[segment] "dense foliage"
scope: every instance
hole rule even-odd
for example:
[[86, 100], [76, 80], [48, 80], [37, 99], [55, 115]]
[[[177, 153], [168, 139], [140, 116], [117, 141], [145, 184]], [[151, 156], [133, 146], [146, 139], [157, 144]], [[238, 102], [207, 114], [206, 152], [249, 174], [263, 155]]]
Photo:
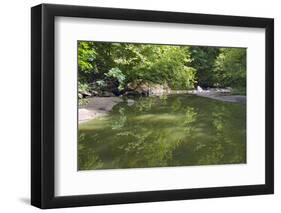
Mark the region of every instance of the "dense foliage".
[[220, 53], [216, 59], [214, 66], [214, 78], [215, 78], [218, 85], [222, 87], [226, 86], [239, 87], [245, 88], [246, 86], [246, 49], [238, 48], [220, 48]]
[[113, 93], [119, 95], [125, 92], [129, 83], [140, 82], [146, 82], [164, 85], [168, 86], [172, 89], [182, 90], [191, 89], [198, 85], [202, 87], [228, 87], [246, 88], [246, 49], [242, 48], [195, 47], [191, 46], [158, 45], [144, 44], [114, 43], [80, 41], [78, 43], [79, 94], [80, 98], [93, 90], [108, 91]]
[[198, 85], [202, 87], [206, 87], [213, 86], [217, 79], [214, 78], [213, 69], [215, 61], [218, 55], [220, 50], [219, 48], [211, 47], [191, 47], [190, 50], [192, 59], [191, 66], [195, 68], [197, 72]]

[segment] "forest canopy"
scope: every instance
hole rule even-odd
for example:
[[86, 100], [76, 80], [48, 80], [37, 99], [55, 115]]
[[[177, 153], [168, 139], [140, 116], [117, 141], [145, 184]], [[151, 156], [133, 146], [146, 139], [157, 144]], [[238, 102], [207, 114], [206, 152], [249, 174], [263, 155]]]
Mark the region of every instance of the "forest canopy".
[[246, 85], [246, 48], [224, 48], [200, 46], [186, 46], [166, 45], [144, 44], [116, 43], [85, 41], [78, 41], [78, 74], [79, 98], [83, 98], [83, 94], [91, 94], [95, 91], [107, 91], [117, 95], [123, 94], [127, 89], [128, 85], [138, 82], [143, 82], [164, 85], [174, 90], [183, 90], [194, 89], [197, 85], [204, 88], [211, 87], [230, 87], [245, 91]]

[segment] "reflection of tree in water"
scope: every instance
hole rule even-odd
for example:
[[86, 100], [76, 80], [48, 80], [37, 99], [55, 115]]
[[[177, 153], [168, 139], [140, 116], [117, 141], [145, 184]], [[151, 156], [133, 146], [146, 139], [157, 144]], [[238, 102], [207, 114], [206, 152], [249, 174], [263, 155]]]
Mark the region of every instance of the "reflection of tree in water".
[[[184, 113], [183, 120], [179, 119], [176, 124], [179, 126], [184, 126], [184, 133], [177, 136], [168, 141], [166, 140], [170, 137], [171, 131], [167, 131], [157, 128], [150, 125], [136, 125], [135, 128], [136, 131], [124, 131], [117, 134], [119, 136], [126, 136], [132, 138], [129, 142], [122, 145], [123, 146], [118, 147], [123, 150], [128, 157], [122, 159], [131, 159], [129, 163], [129, 167], [135, 167], [139, 165], [156, 166], [168, 166], [168, 164], [173, 157], [173, 152], [181, 143], [186, 142], [183, 137], [187, 134], [191, 134], [195, 127], [193, 125], [197, 118], [197, 113], [194, 107], [187, 107], [184, 109], [185, 106], [182, 107], [181, 99], [177, 98], [173, 101], [175, 107], [180, 111]], [[141, 104], [141, 106], [147, 106], [150, 110], [156, 102], [155, 103], [155, 99], [153, 102], [149, 101]], [[171, 130], [174, 124], [170, 125]], [[122, 164], [128, 162], [118, 162]], [[157, 120], [155, 118], [151, 120]]]
[[103, 167], [103, 164], [96, 152], [92, 149], [88, 149], [90, 148], [84, 144], [86, 135], [84, 133], [80, 133], [79, 131], [78, 139], [79, 137], [78, 152], [78, 167], [80, 170], [99, 169]]
[[[243, 144], [243, 137], [244, 136], [240, 137], [241, 142], [237, 144], [237, 140], [233, 140], [231, 132], [234, 130], [229, 121], [230, 117], [228, 116], [232, 114], [228, 112], [229, 108], [227, 108], [223, 105], [214, 105], [212, 114], [212, 124], [214, 131], [212, 138], [212, 142], [207, 145], [206, 148], [208, 150], [206, 155], [202, 156], [199, 160], [199, 164], [213, 164], [236, 163], [240, 163], [245, 161], [245, 152], [241, 149], [244, 149]], [[237, 134], [239, 134], [237, 130]]]
[[152, 106], [156, 103], [157, 100], [154, 98], [150, 98], [140, 97], [140, 98], [137, 102], [135, 107], [139, 110], [137, 111], [143, 112], [141, 111], [146, 111], [150, 110]]
[[148, 97], [135, 99], [134, 105], [128, 106], [126, 102], [121, 103], [116, 106], [108, 117], [95, 120], [84, 125], [79, 132], [79, 169], [136, 168], [170, 166], [203, 165], [235, 163], [241, 163], [245, 162], [245, 109], [239, 105], [231, 104], [227, 104], [215, 101], [211, 101], [197, 97], [191, 96], [175, 95], [177, 96], [159, 97]]
[[175, 112], [179, 111], [182, 107], [182, 103], [180, 97], [179, 97], [175, 98], [175, 99], [172, 103], [171, 105], [172, 107], [173, 112]]
[[167, 105], [167, 103], [168, 95], [164, 94], [165, 95], [159, 96], [160, 101], [161, 99], [161, 104], [163, 105]]
[[189, 134], [190, 134], [193, 132], [191, 131], [195, 129], [195, 126], [192, 124], [196, 121], [197, 117], [197, 113], [193, 107], [187, 107], [186, 110], [184, 120], [185, 131]]
[[199, 164], [216, 164], [220, 162], [224, 156], [224, 148], [223, 143], [225, 143], [225, 140], [223, 132], [224, 130], [224, 117], [225, 109], [223, 106], [219, 107], [220, 106], [215, 105], [211, 114], [212, 118], [212, 125], [214, 128], [215, 133], [214, 134], [213, 141], [206, 146], [205, 147], [208, 151], [207, 150], [207, 154], [203, 155], [199, 160]]
[[111, 125], [113, 130], [116, 129], [122, 129], [120, 128], [124, 127], [125, 124], [127, 120], [127, 118], [124, 111], [126, 110], [122, 107], [120, 107], [119, 112], [119, 116], [117, 117], [118, 118], [112, 121], [112, 125]]
[[121, 157], [119, 163], [121, 165], [126, 165], [129, 167], [139, 167], [139, 165], [143, 165], [142, 167], [161, 166], [167, 166], [168, 161], [171, 159], [173, 150], [177, 147], [181, 140], [172, 140], [168, 142], [165, 140], [168, 135], [163, 131], [156, 131], [149, 126], [145, 127], [143, 126], [137, 126], [135, 131], [127, 131], [119, 133], [118, 136], [126, 136], [129, 138], [128, 143], [125, 143], [118, 147], [123, 151], [122, 159]]

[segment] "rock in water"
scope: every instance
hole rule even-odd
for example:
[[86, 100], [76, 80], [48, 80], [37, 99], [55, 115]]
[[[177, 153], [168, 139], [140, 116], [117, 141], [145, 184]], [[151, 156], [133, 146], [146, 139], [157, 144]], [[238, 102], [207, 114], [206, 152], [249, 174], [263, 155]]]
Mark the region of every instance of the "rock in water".
[[132, 106], [133, 105], [135, 101], [131, 99], [128, 99], [127, 101], [127, 105], [130, 106]]

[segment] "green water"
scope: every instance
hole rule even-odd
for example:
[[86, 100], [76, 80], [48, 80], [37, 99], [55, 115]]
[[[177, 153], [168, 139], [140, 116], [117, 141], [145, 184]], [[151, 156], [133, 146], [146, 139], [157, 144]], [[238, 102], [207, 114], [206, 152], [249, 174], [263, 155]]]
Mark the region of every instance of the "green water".
[[133, 105], [128, 106], [127, 100], [115, 106], [108, 116], [94, 119], [86, 123], [79, 125], [78, 148], [78, 170], [106, 169], [158, 167], [202, 165], [231, 164], [246, 163], [246, 106], [241, 104], [233, 103], [228, 103], [191, 95], [169, 95], [171, 96], [153, 97], [144, 97], [136, 99]]

